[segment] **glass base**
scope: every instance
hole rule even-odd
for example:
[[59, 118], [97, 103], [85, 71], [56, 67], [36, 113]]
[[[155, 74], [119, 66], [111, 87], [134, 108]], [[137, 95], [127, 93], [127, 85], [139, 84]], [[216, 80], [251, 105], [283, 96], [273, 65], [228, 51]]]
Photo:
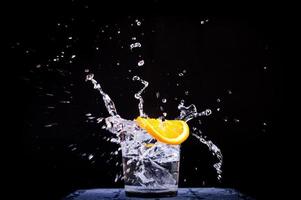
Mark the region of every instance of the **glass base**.
[[135, 186], [125, 185], [125, 192], [126, 196], [131, 197], [137, 197], [154, 198], [169, 197], [173, 197], [177, 196], [177, 189], [178, 189], [177, 185], [170, 185], [165, 188], [148, 188], [140, 186]]
[[131, 192], [125, 191], [126, 196], [129, 197], [135, 197], [152, 198], [160, 198], [169, 197], [173, 197], [177, 196], [177, 191], [163, 192]]

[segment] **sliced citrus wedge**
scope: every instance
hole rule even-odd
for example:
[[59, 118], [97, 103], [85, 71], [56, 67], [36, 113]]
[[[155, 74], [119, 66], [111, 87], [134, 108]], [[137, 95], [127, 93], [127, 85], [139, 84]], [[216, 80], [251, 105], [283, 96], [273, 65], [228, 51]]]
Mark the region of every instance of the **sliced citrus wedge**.
[[164, 143], [178, 145], [176, 144], [180, 144], [183, 142], [188, 138], [189, 134], [189, 128], [186, 122], [181, 120], [167, 120], [163, 121], [159, 119], [145, 118], [141, 117], [137, 117], [135, 120], [138, 125], [143, 129], [144, 129], [157, 140]]

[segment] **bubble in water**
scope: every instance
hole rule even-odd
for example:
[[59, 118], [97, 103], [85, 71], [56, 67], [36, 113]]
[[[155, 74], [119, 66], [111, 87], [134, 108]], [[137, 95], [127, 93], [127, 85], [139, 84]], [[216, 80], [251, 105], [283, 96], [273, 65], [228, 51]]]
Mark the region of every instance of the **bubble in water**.
[[240, 120], [235, 118], [234, 121], [235, 123], [239, 123], [240, 121]]
[[84, 114], [88, 117], [93, 115], [91, 113], [88, 113]]
[[263, 122], [263, 126], [267, 126], [267, 123], [265, 122]]
[[136, 37], [132, 37], [132, 40], [136, 40], [137, 38]]
[[182, 73], [177, 74], [181, 77], [185, 74]]
[[163, 110], [165, 109], [161, 106], [159, 107], [162, 112]]
[[40, 68], [42, 66], [39, 64], [35, 66], [37, 67], [35, 68]]
[[222, 101], [221, 100], [219, 97], [217, 100], [218, 103]]
[[71, 58], [72, 59], [76, 57], [76, 55], [72, 55]]
[[185, 91], [185, 95], [189, 95], [189, 91]]
[[231, 90], [227, 90], [227, 92], [230, 96], [232, 93], [232, 91]]
[[262, 69], [267, 70], [267, 66], [263, 66], [265, 67]]
[[84, 72], [87, 73], [89, 72], [89, 69], [85, 69]]
[[167, 101], [167, 99], [163, 98], [162, 101], [162, 103], [166, 103]]
[[121, 64], [118, 62], [115, 64], [118, 66]]
[[224, 122], [228, 122], [228, 118], [226, 117], [222, 120], [224, 120]]
[[71, 36], [67, 38], [70, 40], [72, 40], [72, 36]]
[[206, 23], [202, 20], [199, 22], [202, 24]]
[[159, 92], [156, 92], [156, 98], [159, 98], [160, 94]]
[[120, 34], [120, 30], [118, 30], [117, 33]]
[[165, 113], [164, 111], [163, 116], [166, 117], [167, 115], [166, 111]]
[[130, 48], [132, 51], [133, 48], [137, 48], [141, 47], [141, 43], [138, 42], [130, 44]]
[[144, 64], [144, 60], [142, 60], [138, 62], [138, 66], [143, 66]]
[[220, 110], [220, 108], [215, 109], [219, 112]]

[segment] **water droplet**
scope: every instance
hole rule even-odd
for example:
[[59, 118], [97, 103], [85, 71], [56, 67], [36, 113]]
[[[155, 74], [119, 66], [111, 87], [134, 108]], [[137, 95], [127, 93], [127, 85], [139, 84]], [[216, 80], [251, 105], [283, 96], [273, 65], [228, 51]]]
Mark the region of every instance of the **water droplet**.
[[230, 96], [232, 93], [232, 91], [231, 90], [227, 90], [227, 92]]
[[71, 102], [69, 101], [59, 101], [59, 103], [69, 104]]
[[219, 98], [218, 97], [217, 102], [221, 102], [221, 99]]
[[263, 126], [267, 126], [267, 123], [265, 122], [263, 122]]
[[209, 20], [210, 19], [206, 19], [205, 22], [208, 22]]
[[199, 22], [202, 24], [206, 23], [202, 20]]
[[138, 66], [143, 66], [144, 64], [144, 60], [142, 60], [138, 62]]
[[177, 88], [180, 84], [178, 83], [176, 83]]
[[72, 59], [76, 57], [76, 55], [72, 55], [71, 57]]
[[215, 109], [219, 112], [220, 110], [220, 108]]
[[132, 80], [135, 81], [136, 80], [140, 80], [140, 77], [136, 76], [133, 76]]
[[72, 40], [72, 36], [71, 36], [67, 38], [70, 40]]
[[160, 94], [159, 92], [156, 92], [156, 98], [159, 98]]
[[90, 160], [94, 157], [94, 155], [90, 154], [88, 157], [89, 161]]
[[167, 101], [167, 99], [163, 98], [162, 101], [162, 103], [166, 103]]
[[128, 72], [132, 72], [133, 71], [129, 69]]
[[196, 166], [195, 168], [196, 172], [198, 169]]
[[224, 122], [228, 122], [228, 118], [226, 116], [224, 119]]
[[54, 123], [44, 125], [44, 127], [48, 128], [51, 127], [58, 125], [58, 123], [56, 122]]
[[37, 67], [35, 68], [40, 68], [42, 66], [39, 64], [35, 66]]
[[165, 113], [164, 111], [163, 116], [166, 117], [167, 115], [166, 111]]
[[185, 95], [189, 95], [189, 91], [185, 91]]
[[98, 123], [102, 122], [104, 118], [100, 118], [102, 117], [98, 118], [97, 119], [97, 123]]
[[120, 31], [118, 29], [117, 33], [120, 34]]
[[132, 51], [133, 48], [137, 48], [141, 47], [141, 43], [138, 42], [130, 44], [130, 48]]
[[88, 113], [84, 114], [88, 117], [93, 115], [91, 113]]
[[184, 183], [185, 182], [188, 180], [184, 179]]
[[130, 38], [133, 40], [134, 40], [138, 39], [135, 37]]
[[94, 76], [95, 75], [91, 73], [91, 74], [86, 75], [86, 82], [88, 80], [92, 80]]
[[89, 69], [85, 69], [84, 72], [87, 73], [89, 72]]
[[161, 106], [159, 107], [162, 112], [163, 110], [165, 109]]
[[139, 25], [140, 27], [141, 23], [137, 18], [135, 21], [138, 27]]
[[118, 66], [121, 64], [118, 62], [115, 64]]
[[99, 50], [99, 47], [94, 48], [97, 50]]
[[263, 69], [266, 70], [267, 70], [267, 66], [264, 66]]
[[185, 74], [182, 73], [177, 74], [181, 77]]
[[239, 123], [240, 121], [240, 120], [235, 118], [234, 121], [235, 123]]

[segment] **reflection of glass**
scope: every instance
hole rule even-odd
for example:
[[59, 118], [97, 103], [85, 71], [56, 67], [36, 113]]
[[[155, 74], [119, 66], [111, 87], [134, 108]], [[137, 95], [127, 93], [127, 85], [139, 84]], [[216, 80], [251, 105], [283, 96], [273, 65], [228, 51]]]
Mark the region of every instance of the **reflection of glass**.
[[125, 185], [125, 191], [127, 196], [159, 197], [177, 196], [179, 171], [180, 151], [180, 145], [170, 145], [163, 143], [154, 141], [154, 139], [147, 133], [136, 126], [134, 133], [126, 131], [121, 132], [121, 141], [124, 177]]

